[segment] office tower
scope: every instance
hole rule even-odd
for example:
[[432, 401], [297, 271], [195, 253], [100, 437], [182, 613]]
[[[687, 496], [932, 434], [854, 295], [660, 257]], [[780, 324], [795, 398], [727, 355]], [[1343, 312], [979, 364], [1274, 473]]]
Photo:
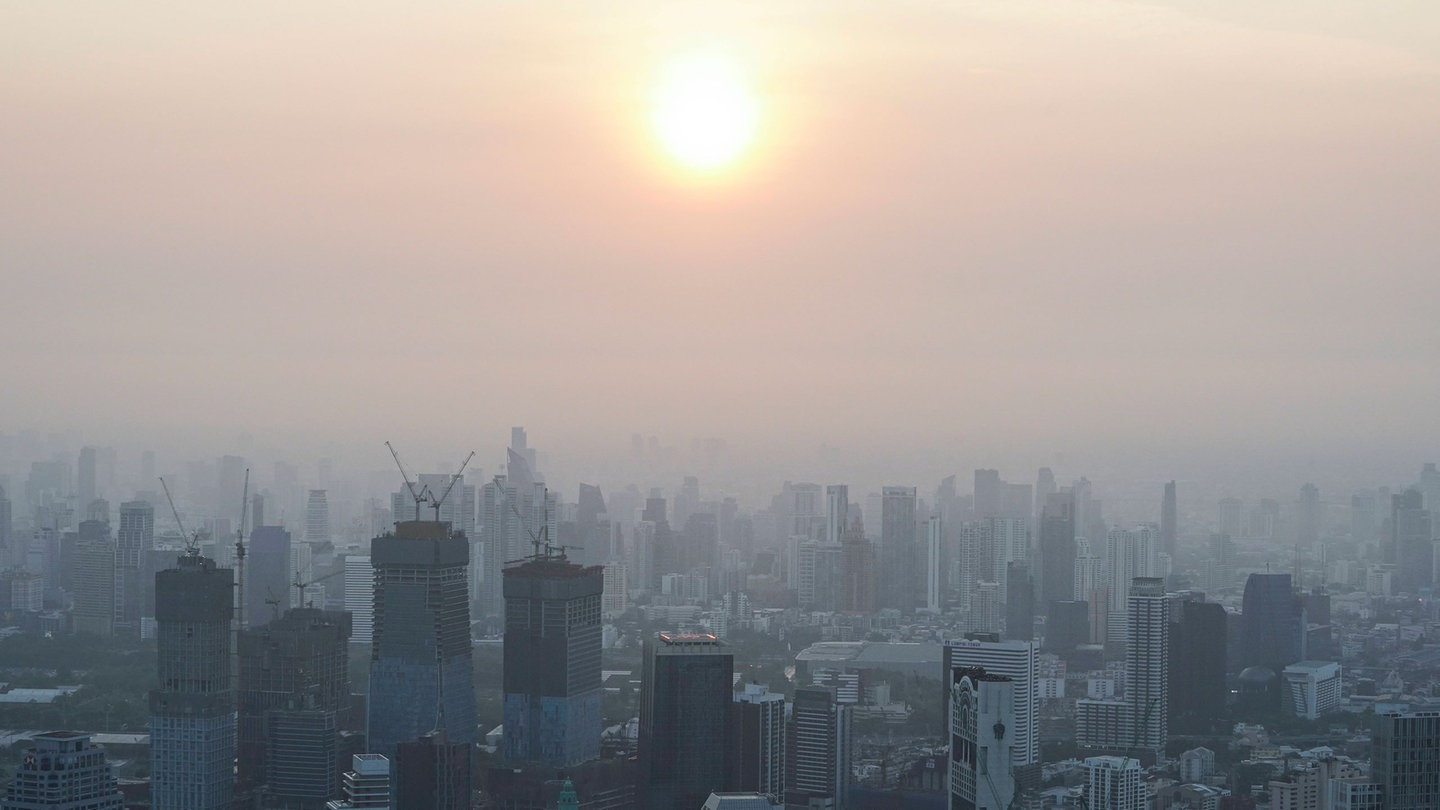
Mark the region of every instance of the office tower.
[[115, 547], [111, 541], [108, 523], [85, 521], [80, 524], [75, 553], [73, 624], [75, 633], [103, 636], [113, 635], [115, 611]]
[[1389, 546], [1386, 550], [1385, 561], [1396, 565], [1396, 590], [1403, 593], [1416, 593], [1421, 587], [1432, 583], [1434, 560], [1432, 514], [1423, 506], [1423, 494], [1417, 489], [1412, 488], [1400, 494], [1393, 495], [1391, 501], [1391, 533]]
[[1169, 666], [1170, 727], [1173, 731], [1189, 734], [1206, 733], [1225, 716], [1228, 618], [1223, 605], [1202, 601], [1183, 600], [1172, 605], [1171, 626], [1171, 655]]
[[944, 573], [942, 565], [944, 537], [942, 518], [938, 515], [933, 515], [926, 520], [925, 572], [925, 611], [932, 613], [940, 613], [942, 609], [942, 587], [944, 580]]
[[850, 782], [851, 755], [850, 706], [839, 702], [834, 687], [812, 685], [798, 687], [795, 692], [792, 714], [790, 777], [787, 781], [785, 801], [787, 805], [832, 807], [841, 810], [847, 805]]
[[83, 508], [100, 496], [97, 486], [97, 448], [86, 446], [80, 451], [78, 465], [77, 485], [76, 489], [77, 503]]
[[[947, 684], [953, 682], [952, 674], [957, 667], [980, 667], [990, 674], [1008, 677], [1013, 682], [1014, 718], [1014, 740], [1011, 744], [1012, 764], [1018, 766], [1037, 762], [1039, 757], [1038, 725], [1036, 721], [1036, 682], [1037, 650], [1034, 641], [1000, 640], [997, 634], [968, 634], [964, 640], [948, 640], [942, 649], [942, 676]], [[949, 692], [948, 687], [945, 692], [946, 711], [948, 712]]]
[[1107, 642], [1121, 642], [1125, 640], [1129, 589], [1136, 578], [1157, 576], [1157, 546], [1158, 534], [1152, 525], [1142, 525], [1132, 530], [1111, 530], [1107, 535], [1105, 566], [1110, 597]]
[[140, 619], [152, 613], [152, 585], [147, 577], [145, 559], [153, 547], [154, 533], [154, 515], [152, 506], [143, 500], [121, 503], [116, 541], [115, 576], [115, 630], [137, 635], [140, 631]]
[[391, 806], [390, 761], [380, 754], [354, 754], [351, 769], [341, 777], [343, 799], [328, 802], [325, 810], [388, 810]]
[[1276, 675], [1287, 666], [1306, 657], [1305, 635], [1306, 621], [1302, 602], [1292, 591], [1291, 574], [1270, 574], [1254, 573], [1247, 579], [1242, 602], [1240, 657], [1239, 669], [1255, 666], [1265, 667]]
[[1086, 782], [1084, 792], [1087, 810], [1144, 810], [1146, 803], [1146, 793], [1143, 786], [1140, 763], [1135, 759], [1110, 756], [1085, 758], [1084, 763], [1086, 771]]
[[949, 794], [948, 807], [952, 810], [1009, 810], [1015, 797], [1014, 753], [1011, 748], [1015, 745], [1014, 684], [1007, 676], [990, 673], [980, 667], [957, 667], [951, 672], [949, 681], [950, 703], [948, 722], [950, 741], [948, 776]]
[[471, 744], [450, 740], [443, 729], [422, 734], [418, 739], [398, 743], [396, 750], [393, 810], [468, 810], [471, 806]]
[[1318, 543], [1321, 529], [1322, 509], [1319, 490], [1314, 484], [1307, 483], [1301, 488], [1299, 497], [1297, 515], [1297, 542], [1301, 547], [1308, 548]]
[[866, 613], [874, 612], [876, 608], [877, 571], [875, 554], [873, 545], [867, 537], [861, 524], [857, 521], [852, 523], [841, 542], [841, 578], [839, 606], [841, 610], [849, 612]]
[[787, 750], [786, 707], [783, 693], [772, 693], [765, 684], [747, 683], [743, 692], [735, 694], [732, 706], [731, 728], [735, 738], [730, 745], [734, 766], [728, 782], [728, 788], [737, 791], [750, 791], [768, 795], [779, 799], [783, 797], [787, 770]]
[[304, 543], [319, 543], [329, 541], [331, 533], [329, 507], [327, 499], [327, 489], [310, 489], [306, 505]]
[[[257, 627], [270, 621], [282, 607], [289, 604], [292, 579], [291, 560], [292, 536], [285, 528], [277, 526], [257, 526], [251, 532], [247, 549], [245, 572], [245, 624], [250, 627]], [[369, 591], [367, 587], [366, 594], [368, 600]]]
[[841, 543], [849, 526], [849, 510], [848, 485], [838, 484], [826, 486], [826, 523], [825, 540], [827, 544], [837, 545]]
[[971, 591], [966, 624], [968, 630], [973, 632], [1000, 633], [1003, 614], [1001, 605], [999, 584], [995, 582], [978, 582]]
[[1337, 709], [1341, 701], [1341, 667], [1337, 662], [1303, 661], [1286, 667], [1281, 673], [1285, 692], [1285, 703], [1291, 714], [1313, 720], [1319, 719], [1321, 715]]
[[469, 546], [465, 536], [451, 532], [448, 524], [430, 521], [397, 522], [394, 533], [373, 539], [370, 557], [374, 572], [374, 596], [367, 733], [369, 751], [392, 757], [398, 743], [414, 740], [430, 730], [445, 729], [453, 742], [475, 743], [476, 708], [473, 687], [466, 574]]
[[353, 554], [344, 557], [344, 608], [352, 617], [352, 643], [368, 645], [372, 643], [374, 607], [374, 586], [375, 572], [370, 556]]
[[724, 643], [711, 634], [693, 635], [662, 633], [645, 642], [639, 733], [639, 783], [644, 796], [639, 806], [652, 810], [701, 806], [710, 793], [725, 789], [728, 767], [729, 714], [732, 697], [733, 657]]
[[340, 732], [349, 723], [350, 691], [348, 660], [351, 620], [349, 613], [298, 607], [265, 624], [249, 628], [238, 636], [239, 678], [237, 692], [237, 789], [242, 793], [261, 793], [267, 806], [318, 810], [337, 794], [341, 761]]
[[155, 574], [155, 615], [157, 631], [159, 689], [150, 692], [151, 780], [152, 807], [156, 810], [231, 810], [236, 749], [236, 713], [232, 674], [233, 570], [217, 567], [212, 559], [190, 554], [177, 558], [176, 566]]
[[1173, 558], [1176, 553], [1176, 544], [1178, 533], [1178, 510], [1176, 488], [1176, 482], [1172, 480], [1165, 484], [1162, 499], [1160, 527], [1161, 535], [1160, 542], [1161, 550]]
[[880, 568], [880, 590], [878, 606], [898, 609], [905, 613], [912, 613], [918, 604], [917, 593], [922, 580], [918, 575], [919, 556], [918, 552], [916, 514], [916, 488], [888, 486], [882, 489], [881, 538], [879, 546]]
[[604, 568], [571, 563], [562, 555], [539, 556], [503, 570], [505, 609], [503, 682], [504, 757], [508, 760], [565, 768], [600, 757], [602, 679], [601, 674], [601, 602]]
[[1045, 627], [1045, 633], [1042, 649], [1046, 652], [1064, 656], [1072, 652], [1080, 645], [1090, 643], [1088, 603], [1081, 601], [1069, 600], [1050, 604]]
[[1006, 569], [1005, 638], [1009, 639], [1030, 640], [1034, 638], [1034, 630], [1036, 610], [1035, 605], [1035, 585], [1029, 564], [1024, 562], [1009, 562]]
[[0, 800], [0, 810], [121, 810], [125, 803], [103, 749], [93, 745], [90, 734], [71, 731], [53, 731], [36, 735], [30, 739], [31, 744], [17, 765], [15, 772]]
[[1171, 651], [1170, 600], [1166, 594], [1163, 578], [1137, 577], [1129, 589], [1126, 649], [1126, 696], [1135, 726], [1132, 738], [1134, 747], [1162, 753], [1168, 738], [1169, 694], [1169, 668]]
[[1039, 603], [1046, 606], [1054, 602], [1089, 598], [1073, 592], [1076, 545], [1075, 501], [1073, 492], [1067, 491], [1050, 495], [1045, 503], [1041, 519], [1039, 545], [1040, 566]]
[[1387, 712], [1376, 717], [1372, 746], [1372, 779], [1381, 785], [1384, 799], [1384, 810], [1419, 810], [1440, 807], [1440, 711], [1419, 711], [1415, 712]]

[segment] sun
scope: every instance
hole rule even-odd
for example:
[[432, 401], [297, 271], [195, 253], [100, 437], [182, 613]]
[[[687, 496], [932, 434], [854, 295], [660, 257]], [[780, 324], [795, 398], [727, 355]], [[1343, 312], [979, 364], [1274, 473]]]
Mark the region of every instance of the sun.
[[759, 106], [746, 76], [736, 61], [717, 53], [703, 52], [681, 56], [667, 65], [657, 88], [651, 112], [651, 123], [656, 136], [666, 151], [677, 161], [694, 170], [710, 173], [734, 163], [754, 141], [759, 123]]

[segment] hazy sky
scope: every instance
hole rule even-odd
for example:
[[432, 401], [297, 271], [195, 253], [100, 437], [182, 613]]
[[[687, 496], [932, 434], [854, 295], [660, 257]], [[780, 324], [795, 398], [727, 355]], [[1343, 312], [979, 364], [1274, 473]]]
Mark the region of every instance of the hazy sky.
[[[55, 2], [0, 5], [0, 428], [78, 429], [101, 435], [197, 430], [472, 445], [522, 423], [552, 451], [618, 448], [632, 431], [688, 436], [923, 455], [965, 449], [1033, 461], [1100, 448], [1149, 459], [1182, 453], [1395, 453], [1415, 462], [1440, 453], [1440, 2], [835, 2], [693, 3]], [[667, 62], [698, 47], [724, 49], [752, 80], [761, 115], [756, 146], [731, 170], [699, 180], [672, 164], [649, 130], [649, 100]]]

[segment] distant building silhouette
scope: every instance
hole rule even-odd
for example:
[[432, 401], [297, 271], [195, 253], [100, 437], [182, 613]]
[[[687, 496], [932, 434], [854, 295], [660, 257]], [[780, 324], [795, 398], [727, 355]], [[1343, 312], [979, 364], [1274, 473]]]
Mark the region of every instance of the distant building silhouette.
[[1074, 598], [1074, 568], [1076, 556], [1076, 545], [1075, 500], [1072, 492], [1066, 491], [1047, 496], [1041, 519], [1039, 538], [1040, 575], [1039, 590], [1039, 604], [1047, 606], [1054, 602], [1068, 601]]
[[1239, 668], [1263, 667], [1278, 675], [1286, 666], [1306, 658], [1306, 621], [1302, 602], [1292, 589], [1291, 574], [1253, 573], [1247, 580], [1243, 596], [1241, 621], [1242, 627]]
[[1225, 716], [1227, 657], [1227, 615], [1223, 605], [1199, 600], [1184, 599], [1172, 604], [1169, 674], [1170, 727], [1173, 732], [1190, 734], [1207, 732]]
[[1161, 534], [1160, 543], [1162, 551], [1173, 558], [1176, 553], [1178, 530], [1178, 508], [1176, 486], [1176, 482], [1172, 480], [1165, 484], [1162, 499], [1160, 527]]

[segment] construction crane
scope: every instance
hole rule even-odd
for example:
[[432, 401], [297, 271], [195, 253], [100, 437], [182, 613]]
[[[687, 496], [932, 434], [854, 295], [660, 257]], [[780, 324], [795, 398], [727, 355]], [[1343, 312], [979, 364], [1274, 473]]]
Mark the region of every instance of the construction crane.
[[385, 445], [390, 452], [401, 473], [407, 488], [413, 500], [415, 509], [414, 520], [419, 521], [421, 504], [429, 501], [430, 494], [426, 486], [417, 491], [416, 486], [398, 453], [390, 442], [386, 440]]
[[235, 551], [236, 555], [237, 581], [237, 602], [238, 624], [239, 629], [243, 631], [246, 625], [244, 576], [246, 551], [244, 541], [246, 522], [248, 515], [248, 488], [250, 472], [248, 467], [245, 471], [242, 495], [240, 516], [236, 533]]
[[193, 535], [189, 534], [185, 528], [164, 478], [160, 476], [159, 480], [185, 544], [185, 551], [188, 556], [194, 557], [199, 555], [199, 530]]
[[451, 476], [450, 482], [443, 493], [437, 498], [432, 495], [431, 500], [435, 515], [435, 521], [439, 523], [440, 517], [440, 510], [441, 506], [455, 486], [462, 478], [464, 470], [468, 467], [469, 462], [474, 458], [476, 452], [472, 451], [470, 453], [462, 463], [456, 473]]
[[344, 573], [344, 569], [339, 569], [328, 574], [306, 581], [302, 581], [298, 569], [295, 573], [294, 579], [291, 586], [296, 588], [298, 592], [297, 597], [297, 606], [304, 607], [310, 606], [305, 603], [304, 596], [305, 589], [311, 585], [316, 584], [340, 575]]
[[280, 611], [279, 610], [281, 600], [274, 594], [273, 590], [267, 586], [267, 592], [268, 596], [264, 601], [265, 604], [271, 607], [272, 615], [272, 621], [278, 620]]

